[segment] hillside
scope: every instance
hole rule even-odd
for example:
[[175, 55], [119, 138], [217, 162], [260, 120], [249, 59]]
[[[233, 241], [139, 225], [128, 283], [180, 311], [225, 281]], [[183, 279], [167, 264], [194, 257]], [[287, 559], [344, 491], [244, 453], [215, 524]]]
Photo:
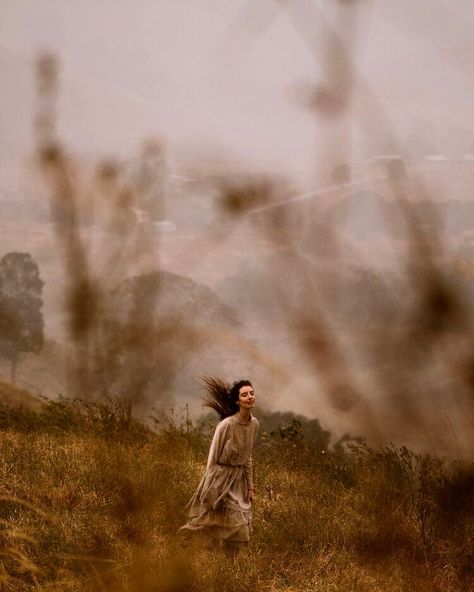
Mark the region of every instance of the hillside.
[[63, 592], [178, 592], [305, 591], [404, 592], [468, 592], [474, 584], [472, 536], [474, 527], [472, 507], [473, 479], [468, 467], [414, 454], [405, 448], [372, 450], [363, 446], [335, 452], [315, 445], [301, 433], [296, 423], [269, 434], [262, 431], [255, 457], [257, 496], [254, 506], [254, 534], [249, 547], [243, 550], [235, 567], [214, 547], [181, 539], [175, 533], [184, 520], [183, 509], [201, 477], [210, 441], [207, 427], [195, 425], [177, 425], [171, 416], [162, 418], [155, 433], [133, 419], [126, 403], [103, 401], [80, 408], [61, 402], [52, 402], [36, 414], [28, 412], [0, 422], [0, 466], [2, 583], [6, 590], [22, 592], [40, 590]]
[[39, 411], [43, 405], [42, 401], [24, 389], [19, 388], [12, 384], [5, 382], [0, 382], [0, 405], [8, 407], [19, 407], [36, 411]]

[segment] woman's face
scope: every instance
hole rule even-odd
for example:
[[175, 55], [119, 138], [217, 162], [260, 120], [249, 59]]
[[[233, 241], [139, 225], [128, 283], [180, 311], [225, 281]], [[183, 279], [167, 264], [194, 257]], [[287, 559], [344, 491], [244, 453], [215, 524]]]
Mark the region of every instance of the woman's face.
[[255, 401], [255, 395], [253, 387], [248, 385], [246, 386], [242, 386], [239, 390], [239, 396], [238, 403], [239, 407], [243, 408], [250, 409], [254, 407]]

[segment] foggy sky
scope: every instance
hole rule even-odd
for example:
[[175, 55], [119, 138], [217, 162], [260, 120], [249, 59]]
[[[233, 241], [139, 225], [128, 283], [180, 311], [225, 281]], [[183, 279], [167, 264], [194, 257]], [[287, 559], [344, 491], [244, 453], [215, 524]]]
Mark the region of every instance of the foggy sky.
[[[32, 124], [35, 114], [34, 57], [43, 50], [55, 52], [61, 62], [58, 133], [68, 148], [97, 162], [104, 155], [134, 156], [143, 139], [153, 136], [164, 137], [171, 167], [187, 162], [230, 160], [247, 166], [290, 175], [300, 183], [314, 187], [316, 163], [332, 140], [327, 128], [303, 107], [298, 89], [324, 84], [324, 16], [333, 24], [336, 0], [293, 0], [285, 13], [279, 9], [275, 0], [27, 0], [0, 0], [0, 188], [7, 196], [11, 171], [18, 169], [18, 179], [22, 178], [21, 166], [33, 150]], [[357, 70], [354, 103], [341, 137], [350, 144], [351, 156], [363, 158], [362, 143], [378, 131], [372, 111], [374, 104], [395, 137], [409, 134], [421, 122], [430, 124], [440, 139], [453, 125], [473, 129], [474, 51], [474, 6], [471, 0], [363, 0], [350, 6], [360, 7], [354, 43], [350, 50]], [[237, 235], [204, 252], [196, 246], [195, 237], [184, 232], [178, 240], [170, 238], [162, 250], [164, 267], [213, 286], [221, 272], [231, 273], [247, 263], [244, 243], [255, 256], [255, 242], [246, 243]], [[266, 385], [273, 408], [291, 409], [318, 417], [343, 432], [350, 415], [333, 411], [312, 371], [304, 366], [284, 390], [280, 384]], [[52, 256], [50, 230], [25, 222], [25, 226], [9, 224], [3, 237], [7, 249], [27, 248], [40, 263], [46, 283], [45, 301], [47, 310], [57, 309], [62, 283], [57, 281], [59, 266]], [[247, 375], [247, 360], [242, 356], [231, 361], [235, 371]], [[278, 356], [274, 331], [267, 336], [268, 355]], [[378, 256], [381, 252], [369, 241], [366, 246]], [[287, 395], [297, 391], [298, 401]]]
[[[31, 66], [36, 52], [46, 49], [57, 52], [62, 62], [59, 132], [72, 148], [82, 152], [131, 154], [144, 138], [154, 134], [166, 138], [172, 160], [193, 152], [226, 155], [257, 166], [276, 167], [309, 180], [319, 131], [312, 115], [298, 103], [296, 89], [302, 84], [320, 83], [318, 57], [311, 54], [307, 42], [273, 0], [141, 0], [135, 3], [128, 0], [0, 0], [0, 75], [3, 82], [0, 97], [0, 167], [26, 154], [30, 148], [34, 98]], [[396, 132], [405, 130], [418, 118], [433, 120], [440, 134], [452, 124], [470, 125], [474, 114], [473, 102], [474, 8], [472, 0], [426, 0], [418, 3], [407, 0], [377, 0], [361, 2], [357, 44], [358, 69], [388, 114]], [[307, 15], [306, 30], [316, 38], [320, 31], [306, 0], [293, 0], [297, 13]], [[314, 2], [329, 14], [329, 0]]]

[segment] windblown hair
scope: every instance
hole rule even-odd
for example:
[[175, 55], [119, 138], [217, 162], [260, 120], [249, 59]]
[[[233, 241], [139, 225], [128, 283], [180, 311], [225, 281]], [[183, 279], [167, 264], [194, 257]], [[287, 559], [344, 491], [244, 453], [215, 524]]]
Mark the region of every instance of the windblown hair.
[[215, 410], [218, 414], [221, 420], [238, 412], [239, 408], [237, 402], [239, 395], [240, 388], [243, 386], [252, 386], [251, 382], [247, 380], [243, 380], [237, 381], [232, 384], [225, 382], [222, 378], [205, 376], [201, 378], [205, 385], [206, 393], [203, 400], [203, 406], [209, 407]]

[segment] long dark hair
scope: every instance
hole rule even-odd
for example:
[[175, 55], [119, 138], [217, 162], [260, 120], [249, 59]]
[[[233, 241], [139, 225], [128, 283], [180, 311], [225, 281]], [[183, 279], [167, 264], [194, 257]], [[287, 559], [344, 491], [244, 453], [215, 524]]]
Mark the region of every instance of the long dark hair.
[[239, 395], [240, 388], [244, 386], [253, 386], [249, 380], [240, 380], [231, 384], [218, 377], [213, 377], [205, 376], [201, 379], [205, 386], [206, 393], [203, 400], [203, 406], [209, 407], [217, 412], [221, 420], [238, 412], [239, 408], [237, 402]]

